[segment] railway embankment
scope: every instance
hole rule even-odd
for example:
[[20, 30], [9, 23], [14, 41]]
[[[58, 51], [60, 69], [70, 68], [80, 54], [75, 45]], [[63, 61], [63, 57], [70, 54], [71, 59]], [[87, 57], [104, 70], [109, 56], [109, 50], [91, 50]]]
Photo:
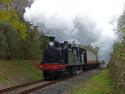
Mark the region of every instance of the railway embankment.
[[[72, 78], [67, 80], [61, 81], [60, 82], [49, 86], [43, 89], [40, 89], [33, 92], [31, 93], [50, 94], [99, 94], [105, 94], [109, 93], [110, 89], [109, 85], [108, 70], [106, 69], [101, 71], [97, 69], [93, 70], [90, 71], [86, 72], [85, 72]], [[1, 89], [3, 88], [10, 87], [21, 84], [34, 81], [36, 80], [40, 80], [42, 78], [41, 71], [38, 70], [36, 66], [37, 65], [39, 61], [21, 60], [22, 61], [16, 60], [12, 61], [0, 61], [0, 83]]]
[[66, 94], [110, 94], [110, 82], [108, 72], [108, 70], [106, 69], [103, 70], [101, 70], [100, 73], [99, 73], [96, 75], [92, 76], [87, 80], [81, 83], [77, 86], [73, 87], [69, 92], [69, 93]]
[[29, 82], [36, 81], [42, 79], [42, 75], [41, 71], [37, 68], [37, 64], [40, 62], [37, 60], [15, 60], [9, 61], [10, 60], [6, 61], [0, 61], [0, 89], [1, 89], [14, 86]]

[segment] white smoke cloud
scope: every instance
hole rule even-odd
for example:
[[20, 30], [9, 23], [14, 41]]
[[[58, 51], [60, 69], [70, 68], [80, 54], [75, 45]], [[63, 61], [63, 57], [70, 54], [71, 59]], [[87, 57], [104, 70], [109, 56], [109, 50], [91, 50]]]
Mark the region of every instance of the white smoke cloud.
[[98, 46], [100, 49], [100, 54], [99, 52], [100, 58], [101, 59], [109, 60], [109, 56], [112, 50], [112, 46], [114, 42], [116, 39], [116, 35], [114, 31], [113, 31], [115, 27], [117, 26], [113, 24], [116, 24], [119, 16], [122, 12], [123, 8], [123, 4], [124, 4], [122, 0], [34, 0], [34, 2], [31, 6], [26, 8], [26, 13], [25, 11], [24, 16], [25, 20], [36, 26], [39, 26], [39, 29], [43, 31], [45, 34], [49, 34], [57, 37], [57, 39], [61, 41], [65, 40], [69, 40], [69, 41], [73, 40], [77, 40], [79, 43], [84, 44], [91, 44], [94, 46]]

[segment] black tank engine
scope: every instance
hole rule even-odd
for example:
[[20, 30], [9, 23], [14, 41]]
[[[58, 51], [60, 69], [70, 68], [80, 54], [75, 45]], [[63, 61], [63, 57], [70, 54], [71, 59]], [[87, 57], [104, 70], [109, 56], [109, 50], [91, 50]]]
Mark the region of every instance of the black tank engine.
[[50, 37], [50, 41], [47, 50], [46, 48], [43, 54], [43, 59], [39, 65], [39, 67], [43, 72], [43, 77], [46, 79], [54, 78], [58, 78], [65, 77], [67, 75], [77, 74], [84, 71], [91, 69], [98, 68], [99, 66], [98, 58], [98, 54], [94, 52], [97, 52], [95, 51], [93, 52], [77, 46], [77, 47], [71, 44], [70, 44], [66, 41], [63, 42], [65, 43], [60, 43], [54, 39], [56, 38], [54, 37]]

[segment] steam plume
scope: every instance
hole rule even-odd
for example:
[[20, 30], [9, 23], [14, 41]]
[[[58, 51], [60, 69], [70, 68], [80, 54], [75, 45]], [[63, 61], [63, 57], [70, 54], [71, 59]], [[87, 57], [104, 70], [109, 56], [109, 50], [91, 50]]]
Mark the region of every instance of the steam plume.
[[[56, 36], [59, 41], [69, 40], [70, 41], [75, 40], [82, 44], [87, 45], [85, 44], [90, 44], [94, 46], [98, 46], [100, 49], [99, 55], [101, 60], [108, 60], [111, 52], [112, 52], [112, 46], [117, 37], [113, 29], [117, 27], [114, 24], [118, 23], [117, 22], [117, 20], [122, 11], [122, 0], [75, 0], [34, 0], [34, 2], [31, 6], [26, 8], [24, 15], [25, 20], [29, 22], [35, 26], [38, 26], [40, 33], [42, 30], [44, 34], [48, 34], [51, 35]], [[113, 24], [112, 24], [110, 24], [111, 20]]]

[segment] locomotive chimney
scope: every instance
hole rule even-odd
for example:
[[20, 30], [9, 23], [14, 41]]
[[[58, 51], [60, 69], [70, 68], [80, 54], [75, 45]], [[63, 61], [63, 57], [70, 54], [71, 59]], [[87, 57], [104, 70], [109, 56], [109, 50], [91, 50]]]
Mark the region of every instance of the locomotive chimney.
[[49, 37], [49, 41], [54, 41], [55, 39], [55, 37], [51, 36]]
[[68, 43], [68, 41], [64, 41], [64, 44], [67, 45]]
[[68, 41], [64, 41], [64, 48], [68, 48]]

